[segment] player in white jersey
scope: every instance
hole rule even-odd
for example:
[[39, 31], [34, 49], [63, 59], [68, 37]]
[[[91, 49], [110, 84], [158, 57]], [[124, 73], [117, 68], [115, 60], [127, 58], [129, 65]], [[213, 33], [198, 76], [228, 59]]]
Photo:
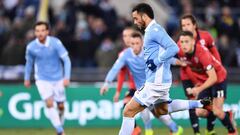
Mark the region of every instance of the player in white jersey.
[[[30, 81], [30, 77], [33, 65], [34, 65], [34, 76], [36, 81], [36, 85], [41, 98], [45, 102], [47, 107], [48, 117], [56, 130], [57, 135], [64, 135], [63, 122], [60, 117], [63, 117], [64, 107], [64, 101], [66, 100], [65, 91], [65, 87], [69, 85], [70, 81], [71, 63], [67, 51], [64, 47], [60, 40], [52, 36], [48, 36], [49, 32], [49, 27], [48, 23], [39, 21], [34, 26], [34, 30], [36, 39], [32, 41], [27, 45], [26, 54], [26, 62], [25, 69], [24, 84], [27, 89], [31, 85]], [[55, 100], [57, 103], [58, 109], [54, 108], [54, 104]], [[62, 64], [63, 61], [63, 66]]]

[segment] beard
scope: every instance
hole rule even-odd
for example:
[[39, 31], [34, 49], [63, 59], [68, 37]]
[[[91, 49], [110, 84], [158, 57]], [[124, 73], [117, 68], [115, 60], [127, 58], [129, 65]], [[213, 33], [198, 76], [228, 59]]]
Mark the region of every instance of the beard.
[[141, 25], [138, 26], [138, 30], [144, 35], [146, 27], [146, 23], [142, 20], [141, 21]]

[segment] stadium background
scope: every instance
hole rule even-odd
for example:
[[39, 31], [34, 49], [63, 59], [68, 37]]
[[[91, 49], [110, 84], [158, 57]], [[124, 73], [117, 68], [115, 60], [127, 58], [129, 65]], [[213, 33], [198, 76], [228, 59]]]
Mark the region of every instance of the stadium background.
[[[0, 134], [40, 134], [54, 134], [44, 112], [43, 105], [34, 85], [30, 90], [26, 90], [23, 86], [24, 56], [27, 43], [34, 38], [32, 27], [36, 20], [45, 20], [50, 22], [51, 26], [51, 34], [60, 38], [67, 49], [71, 58], [72, 64], [72, 81], [71, 85], [67, 90], [68, 101], [66, 126], [68, 134], [105, 134], [116, 134], [121, 122], [121, 102], [117, 103], [112, 102], [113, 93], [115, 89], [114, 84], [108, 95], [101, 97], [99, 94], [99, 89], [108, 69], [116, 59], [119, 51], [122, 49], [121, 32], [125, 26], [131, 25], [131, 21], [130, 12], [133, 5], [141, 1], [135, 0], [53, 0], [0, 0], [0, 83]], [[151, 1], [146, 1], [154, 7], [156, 20], [165, 27], [168, 33], [176, 40], [178, 31], [178, 20], [181, 15], [185, 13], [193, 13], [198, 19], [199, 27], [208, 30], [214, 37], [225, 67], [227, 68], [229, 76], [228, 98], [224, 108], [233, 110], [238, 123], [240, 123], [240, 93], [238, 92], [240, 88], [239, 72], [240, 60], [240, 40], [239, 36], [240, 28], [240, 1], [235, 0], [153, 0]], [[172, 98], [184, 98], [183, 91], [179, 79], [178, 68], [173, 67], [174, 85], [171, 91]], [[182, 112], [173, 114], [173, 118], [188, 131], [186, 134], [191, 134], [191, 131], [187, 112]], [[154, 120], [154, 126], [157, 132], [160, 127], [163, 132], [159, 132], [165, 134], [166, 128]], [[217, 127], [221, 134], [226, 134], [218, 122]], [[205, 120], [201, 120], [202, 127], [205, 127]], [[140, 124], [142, 120], [138, 120]]]

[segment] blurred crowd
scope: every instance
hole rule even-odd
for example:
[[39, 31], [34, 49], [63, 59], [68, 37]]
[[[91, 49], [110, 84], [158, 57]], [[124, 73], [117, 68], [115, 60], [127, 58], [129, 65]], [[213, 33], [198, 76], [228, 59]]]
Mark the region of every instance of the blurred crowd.
[[[119, 16], [116, 10], [109, 0], [67, 0], [59, 12], [58, 13], [53, 5], [49, 6], [48, 14], [51, 27], [51, 34], [60, 38], [66, 48], [69, 52], [73, 67], [108, 67], [112, 65], [118, 56], [123, 47], [121, 39], [121, 32], [124, 27], [131, 25], [131, 20], [128, 20], [130, 14], [123, 16]], [[163, 0], [155, 0], [161, 3], [167, 4], [171, 10], [169, 13], [169, 17], [165, 27], [168, 33], [175, 39], [179, 30], [178, 18], [185, 13], [193, 13], [197, 18], [199, 27], [208, 30], [216, 40], [216, 44], [222, 57], [223, 64], [228, 67], [240, 67], [240, 40], [239, 36], [240, 28], [240, 1], [236, 0]], [[30, 40], [34, 39], [34, 35], [32, 27], [36, 19], [39, 6], [39, 0], [0, 0], [0, 65], [24, 65], [25, 61], [24, 58], [26, 45]]]

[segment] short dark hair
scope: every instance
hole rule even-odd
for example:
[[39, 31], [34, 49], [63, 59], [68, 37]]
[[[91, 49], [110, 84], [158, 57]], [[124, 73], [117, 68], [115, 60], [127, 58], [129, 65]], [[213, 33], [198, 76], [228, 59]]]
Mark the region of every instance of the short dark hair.
[[153, 10], [151, 6], [145, 3], [141, 3], [137, 5], [132, 9], [132, 12], [138, 11], [136, 12], [140, 13], [144, 13], [148, 15], [148, 18], [149, 16], [152, 20], [154, 17], [154, 15]]
[[140, 32], [136, 31], [132, 33], [131, 36], [131, 37], [135, 38], [139, 38], [142, 39], [142, 34]]
[[46, 29], [49, 30], [49, 23], [47, 22], [41, 21], [39, 21], [35, 23], [34, 28], [35, 30], [36, 26], [42, 25], [45, 25]]
[[127, 27], [123, 28], [123, 32], [125, 30], [131, 30], [135, 31], [137, 29], [135, 27], [131, 26], [125, 26]]
[[182, 15], [180, 20], [179, 23], [181, 28], [182, 24], [182, 20], [185, 19], [190, 19], [193, 24], [197, 26], [197, 21], [195, 16], [191, 14], [185, 14], [183, 15]]
[[189, 31], [182, 31], [179, 36], [188, 36], [192, 38], [193, 38], [193, 33]]

